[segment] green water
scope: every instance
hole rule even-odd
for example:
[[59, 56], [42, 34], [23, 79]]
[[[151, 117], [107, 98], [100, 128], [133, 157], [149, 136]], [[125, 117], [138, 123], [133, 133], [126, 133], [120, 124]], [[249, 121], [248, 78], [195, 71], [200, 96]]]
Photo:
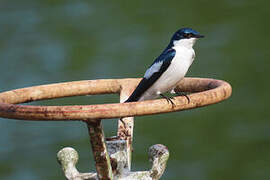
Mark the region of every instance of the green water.
[[[0, 91], [36, 85], [67, 81], [104, 78], [142, 77], [146, 69], [165, 47], [172, 34], [181, 27], [192, 27], [207, 37], [197, 42], [195, 48], [197, 56], [187, 76], [198, 77], [207, 77], [226, 80], [233, 86], [233, 93], [230, 99], [222, 103], [194, 110], [174, 113], [136, 118], [134, 135], [133, 171], [150, 169], [150, 164], [147, 159], [147, 151], [151, 145], [161, 143], [168, 147], [171, 154], [163, 179], [170, 180], [229, 180], [263, 180], [270, 179], [270, 146], [269, 79], [269, 34], [270, 30], [269, 17], [269, 1], [238, 0], [206, 1], [107, 1], [31, 0], [1, 0], [0, 5]], [[12, 121], [0, 118], [0, 180], [65, 179], [56, 160], [56, 153], [65, 146], [72, 146], [80, 153], [80, 159], [78, 165], [79, 172], [95, 171], [87, 130], [84, 124], [79, 122], [65, 123]], [[90, 104], [108, 102], [117, 102], [117, 95], [94, 97], [90, 96], [42, 102], [42, 104]], [[115, 135], [116, 121], [104, 121], [106, 136]]]

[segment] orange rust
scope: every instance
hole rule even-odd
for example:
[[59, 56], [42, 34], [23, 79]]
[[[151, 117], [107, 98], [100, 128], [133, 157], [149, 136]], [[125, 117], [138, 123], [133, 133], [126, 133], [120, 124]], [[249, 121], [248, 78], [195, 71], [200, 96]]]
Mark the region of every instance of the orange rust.
[[111, 173], [112, 169], [111, 165], [110, 158], [106, 149], [105, 138], [101, 122], [100, 118], [95, 121], [97, 122], [87, 123], [90, 139], [91, 144], [93, 151], [93, 153], [95, 161], [96, 168], [98, 175], [99, 179], [110, 180], [111, 178]]
[[40, 100], [76, 96], [102, 94], [120, 93], [121, 103], [129, 96], [140, 80], [141, 79], [118, 79], [94, 80], [71, 82], [37, 86], [9, 91], [0, 93], [0, 117], [23, 120], [50, 121], [74, 121], [79, 120], [87, 123], [95, 160], [96, 162], [96, 168], [100, 179], [110, 179], [111, 171], [115, 171], [117, 167], [113, 159], [111, 162], [106, 150], [105, 141], [100, 119], [107, 119], [123, 117], [128, 117], [123, 119], [125, 126], [119, 120], [118, 131], [118, 137], [115, 139], [122, 139], [126, 140], [126, 145], [128, 156], [128, 165], [130, 170], [131, 163], [132, 143], [134, 122], [133, 121], [133, 116], [139, 116], [178, 111], [195, 108], [212, 104], [217, 103], [228, 98], [231, 94], [231, 86], [224, 81], [212, 79], [194, 78], [184, 78], [178, 85], [175, 90], [183, 92], [193, 92], [189, 96], [190, 102], [183, 96], [175, 97], [173, 101], [175, 105], [172, 107], [170, 103], [163, 99], [151, 100], [139, 102], [89, 105], [59, 106], [43, 106], [18, 105], [16, 104]]
[[96, 80], [79, 81], [38, 86], [14, 90], [0, 93], [0, 117], [15, 119], [44, 121], [76, 120], [89, 119], [89, 121], [95, 119], [107, 119], [123, 117], [127, 117], [147, 115], [178, 111], [200, 107], [216, 103], [228, 98], [231, 94], [231, 87], [227, 82], [213, 79], [195, 78], [184, 78], [179, 84], [176, 89], [177, 91], [194, 92], [196, 93], [189, 94], [190, 102], [189, 104], [186, 99], [187, 98], [180, 96], [174, 98], [175, 107], [173, 109], [171, 106], [166, 100], [162, 99], [144, 101], [140, 102], [103, 104], [91, 105], [59, 106], [42, 106], [20, 105], [14, 105], [14, 104], [27, 102], [35, 100], [39, 100], [64, 97], [79, 95], [114, 93], [119, 93], [127, 88], [134, 88], [140, 79], [118, 79]]

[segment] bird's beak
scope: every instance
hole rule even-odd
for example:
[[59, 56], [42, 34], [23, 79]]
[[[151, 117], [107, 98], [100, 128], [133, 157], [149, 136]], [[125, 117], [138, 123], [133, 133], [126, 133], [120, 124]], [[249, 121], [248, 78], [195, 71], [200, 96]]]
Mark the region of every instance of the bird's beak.
[[203, 35], [197, 34], [199, 35], [195, 35], [195, 38], [203, 38], [205, 36]]

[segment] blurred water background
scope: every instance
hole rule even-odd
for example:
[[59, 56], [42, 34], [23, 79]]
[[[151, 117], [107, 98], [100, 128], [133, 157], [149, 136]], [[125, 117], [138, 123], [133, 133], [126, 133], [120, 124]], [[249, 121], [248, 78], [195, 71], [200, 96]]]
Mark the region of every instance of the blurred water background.
[[[217, 180], [252, 180], [256, 179], [263, 180], [270, 179], [270, 153], [269, 88], [269, 9], [270, 1], [262, 0], [255, 1], [249, 0], [194, 1], [163, 0], [149, 1], [112, 1], [94, 0], [90, 1], [52, 0], [11, 0], [1, 0], [0, 5], [0, 92], [8, 90], [36, 85], [87, 79], [142, 77], [146, 69], [165, 47], [173, 33], [181, 27], [192, 27], [206, 36], [195, 44], [197, 56], [187, 76], [215, 78], [228, 81], [233, 86], [233, 94], [230, 99], [222, 103], [194, 110], [174, 113], [136, 118], [134, 134], [133, 170], [144, 170], [150, 167], [147, 157], [147, 151], [151, 145], [161, 143], [168, 147], [171, 154], [163, 179], [170, 180]], [[65, 146], [72, 146], [79, 152], [80, 158], [77, 168], [82, 172], [95, 171], [87, 130], [84, 124], [79, 122], [31, 122], [0, 119], [0, 180], [64, 179], [61, 169], [56, 160], [56, 153]], [[106, 103], [119, 101], [115, 94], [105, 96], [97, 96], [77, 97], [40, 102], [37, 104], [57, 105]], [[116, 120], [104, 122], [106, 136], [116, 135]]]

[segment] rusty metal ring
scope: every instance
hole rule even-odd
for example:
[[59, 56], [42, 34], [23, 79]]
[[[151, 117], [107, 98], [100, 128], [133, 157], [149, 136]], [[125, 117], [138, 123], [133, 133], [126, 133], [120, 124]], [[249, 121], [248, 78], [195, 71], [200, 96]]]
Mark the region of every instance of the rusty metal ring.
[[173, 106], [164, 99], [160, 99], [137, 102], [89, 105], [57, 106], [44, 106], [22, 105], [16, 105], [22, 103], [40, 100], [76, 96], [100, 94], [124, 93], [129, 94], [137, 85], [140, 79], [114, 79], [92, 80], [78, 81], [45, 85], [31, 87], [13, 90], [0, 93], [0, 117], [24, 120], [49, 121], [59, 121], [63, 120], [67, 121], [74, 120], [91, 121], [97, 119], [107, 119], [123, 117], [148, 115], [162, 113], [185, 110], [217, 103], [228, 98], [231, 94], [232, 90], [230, 84], [221, 80], [202, 78], [184, 78], [177, 86], [176, 90], [184, 92], [193, 92], [187, 96], [189, 96], [190, 102], [184, 97], [180, 96], [175, 97], [174, 102], [175, 106]]

